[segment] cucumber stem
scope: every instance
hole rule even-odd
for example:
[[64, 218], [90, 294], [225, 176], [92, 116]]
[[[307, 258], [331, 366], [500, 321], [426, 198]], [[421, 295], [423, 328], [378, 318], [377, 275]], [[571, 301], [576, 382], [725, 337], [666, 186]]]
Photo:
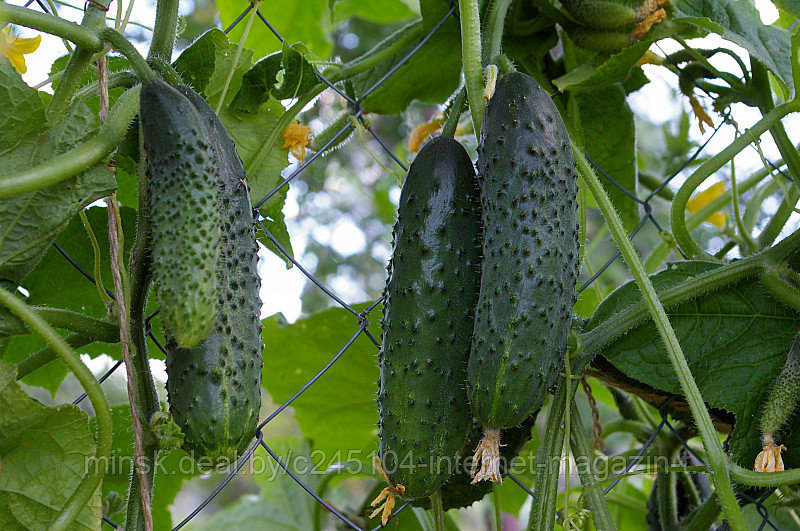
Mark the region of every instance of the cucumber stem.
[[93, 53], [99, 51], [102, 47], [102, 41], [97, 33], [88, 27], [74, 23], [53, 15], [38, 12], [31, 9], [2, 2], [0, 6], [0, 20], [40, 31], [69, 40], [77, 46]]
[[500, 493], [500, 486], [497, 484], [492, 484], [492, 500], [494, 508], [495, 524], [495, 531], [502, 531], [502, 513], [500, 505], [501, 498]]
[[[46, 346], [19, 362], [17, 366], [17, 380], [21, 379], [58, 358], [58, 355], [52, 347]], [[68, 346], [74, 350], [82, 347], [95, 341], [94, 339], [72, 333], [68, 335], [64, 338]]]
[[[747, 529], [742, 511], [737, 502], [726, 466], [726, 456], [700, 392], [683, 354], [681, 347], [664, 309], [639, 257], [626, 234], [619, 217], [601, 184], [578, 147], [574, 146], [575, 156], [579, 174], [589, 189], [598, 204], [624, 260], [629, 267], [666, 349], [670, 360], [696, 424], [706, 451], [709, 471], [720, 499], [723, 511], [733, 529]], [[685, 224], [685, 217], [681, 209], [681, 218]]]
[[440, 490], [437, 489], [430, 497], [431, 503], [431, 508], [433, 515], [434, 531], [444, 531], [444, 513], [442, 503], [442, 498]]
[[480, 8], [477, 0], [459, 0], [459, 10], [461, 26], [462, 62], [466, 85], [468, 101], [476, 135], [480, 134], [481, 122], [486, 103], [483, 97], [484, 84], [483, 79], [481, 34], [480, 21]]
[[453, 101], [450, 107], [448, 116], [442, 130], [442, 136], [454, 137], [457, 129], [458, 123], [464, 108], [467, 98], [466, 88], [462, 87]]
[[172, 56], [177, 30], [178, 22], [179, 0], [157, 0], [156, 12], [151, 43], [148, 53], [148, 60], [157, 58], [165, 60], [168, 64]]

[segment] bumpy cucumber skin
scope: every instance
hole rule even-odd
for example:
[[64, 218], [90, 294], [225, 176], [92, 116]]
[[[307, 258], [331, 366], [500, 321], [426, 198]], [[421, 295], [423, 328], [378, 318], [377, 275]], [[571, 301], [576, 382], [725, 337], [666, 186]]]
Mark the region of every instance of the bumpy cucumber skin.
[[171, 336], [167, 335], [167, 387], [171, 413], [185, 435], [184, 448], [202, 464], [217, 466], [226, 465], [240, 456], [254, 436], [261, 403], [262, 350], [259, 294], [260, 280], [257, 271], [257, 248], [252, 209], [245, 180], [245, 173], [233, 143], [218, 118], [202, 97], [186, 86], [179, 89], [187, 96], [201, 116], [203, 127], [220, 162], [220, 177], [217, 181], [218, 189], [221, 239], [218, 262], [215, 269], [219, 293], [216, 301], [218, 309], [211, 334], [199, 345], [190, 349], [181, 348]]
[[182, 347], [194, 347], [204, 340], [211, 331], [217, 309], [216, 295], [217, 281], [214, 272], [221, 240], [218, 201], [219, 164], [198, 112], [185, 96], [164, 82], [156, 81], [143, 86], [140, 97], [140, 116], [148, 162], [148, 193], [150, 200], [153, 280], [163, 326]]
[[453, 138], [439, 137], [426, 144], [412, 164], [401, 194], [398, 217], [394, 230], [394, 248], [385, 295], [382, 325], [383, 341], [379, 356], [380, 374], [378, 401], [380, 415], [379, 456], [393, 484], [405, 486], [404, 498], [415, 499], [429, 496], [447, 480], [472, 424], [464, 383], [470, 347], [473, 317], [479, 286], [480, 238], [479, 202], [473, 165], [465, 149]]
[[[439, 489], [442, 499], [443, 510], [465, 508], [482, 499], [492, 491], [492, 483], [484, 481], [472, 484], [472, 477], [470, 473], [471, 461], [467, 458], [471, 457], [483, 434], [483, 429], [479, 424], [475, 423], [462, 450], [456, 471]], [[527, 419], [519, 426], [501, 431], [500, 437], [504, 444], [500, 448], [500, 454], [504, 467], [513, 466], [513, 461], [519, 454], [527, 442], [531, 439], [538, 411]], [[413, 501], [412, 505], [429, 509], [431, 505], [429, 497]], [[507, 472], [503, 468], [503, 475]]]
[[562, 366], [576, 295], [575, 287], [579, 271], [578, 240], [576, 213], [577, 175], [567, 131], [556, 107], [545, 91], [530, 77], [521, 73], [509, 73], [499, 81], [484, 114], [479, 149], [479, 176], [484, 234], [481, 289], [476, 313], [472, 353], [470, 357], [467, 383], [469, 400], [474, 414], [485, 427], [504, 428], [518, 425], [542, 404], [548, 389], [553, 385]]

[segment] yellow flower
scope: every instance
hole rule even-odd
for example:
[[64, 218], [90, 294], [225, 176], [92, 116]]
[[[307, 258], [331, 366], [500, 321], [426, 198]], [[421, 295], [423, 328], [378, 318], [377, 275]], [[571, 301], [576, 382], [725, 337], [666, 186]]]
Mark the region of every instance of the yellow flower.
[[435, 131], [442, 127], [444, 119], [437, 117], [431, 121], [417, 126], [412, 132], [409, 138], [409, 152], [416, 153], [427, 138], [431, 136]]
[[287, 126], [282, 133], [285, 140], [282, 148], [290, 148], [291, 153], [302, 163], [304, 160], [306, 147], [310, 144], [309, 136], [312, 129], [308, 126], [299, 125], [299, 121], [295, 120], [295, 122]]
[[[697, 194], [687, 202], [686, 208], [689, 212], [694, 213], [712, 201], [720, 197], [724, 190], [724, 183], [720, 182], [711, 186], [705, 190]], [[721, 228], [725, 225], [726, 216], [723, 211], [719, 211], [706, 218], [707, 221]]]
[[714, 124], [711, 118], [708, 114], [705, 109], [699, 101], [695, 96], [690, 96], [690, 102], [691, 106], [698, 120], [698, 122], [701, 133], [705, 132], [704, 124], [707, 124], [709, 127], [714, 128]]
[[32, 53], [39, 47], [42, 37], [38, 35], [33, 38], [21, 38], [15, 35], [11, 35], [9, 27], [7, 26], [0, 31], [0, 52], [7, 58], [18, 73], [23, 74], [27, 72], [27, 67], [25, 62], [24, 55]]

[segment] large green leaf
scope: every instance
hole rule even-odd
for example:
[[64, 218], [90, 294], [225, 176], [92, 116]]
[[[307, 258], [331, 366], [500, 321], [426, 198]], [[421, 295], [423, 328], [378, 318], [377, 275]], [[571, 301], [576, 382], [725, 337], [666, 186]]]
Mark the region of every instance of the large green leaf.
[[[337, 461], [356, 460], [368, 462], [377, 448], [377, 430], [376, 381], [378, 376], [377, 347], [362, 333], [329, 370], [291, 405], [302, 432], [310, 441], [318, 462], [322, 461], [325, 467]], [[330, 361], [359, 328], [356, 316], [341, 308], [332, 308], [299, 320], [291, 325], [284, 324], [282, 316], [278, 314], [263, 321], [264, 327], [262, 338], [265, 343], [262, 384], [276, 402], [281, 403], [289, 398]], [[380, 337], [379, 322], [380, 309], [372, 311], [373, 321], [370, 330], [375, 337]]]
[[[458, 88], [461, 69], [461, 55], [460, 32], [458, 21], [451, 17], [414, 55], [364, 99], [363, 104], [365, 110], [380, 114], [395, 114], [403, 112], [413, 100], [438, 103], [443, 101]], [[399, 63], [417, 46], [425, 35], [399, 52], [392, 58], [367, 71], [353, 80], [356, 95], [362, 95]], [[401, 33], [395, 33], [383, 43], [385, 45], [401, 37]]]
[[[27, 303], [36, 306], [48, 306], [68, 309], [97, 318], [103, 318], [107, 312], [95, 286], [72, 265], [64, 257], [55, 247], [50, 246], [39, 264], [24, 281], [23, 285], [29, 293]], [[55, 240], [74, 261], [92, 275], [94, 270], [94, 255], [90, 239], [80, 219], [76, 215]], [[92, 207], [85, 212], [98, 242], [101, 256], [101, 272], [103, 285], [113, 293], [113, 284], [109, 262], [107, 209], [102, 207]], [[44, 342], [35, 334], [11, 337], [5, 349], [0, 349], [3, 358], [12, 362], [18, 362], [44, 346]], [[59, 359], [44, 368], [32, 373], [23, 380], [26, 384], [44, 387], [54, 394], [68, 371], [66, 367]], [[135, 232], [135, 210], [123, 207], [121, 212], [126, 243], [124, 258], [126, 264]], [[94, 356], [104, 353], [119, 358], [118, 345], [95, 344], [83, 348], [78, 351]], [[159, 358], [161, 353], [153, 349], [152, 355]]]
[[[627, 103], [624, 89], [619, 83], [605, 88], [587, 92], [570, 93], [571, 119], [573, 123], [572, 131], [577, 131], [580, 142], [592, 159], [601, 169], [629, 192], [635, 195], [637, 188], [636, 139], [633, 113]], [[619, 188], [605, 178], [601, 178], [603, 185], [620, 215], [626, 231], [631, 232], [636, 226], [639, 220], [638, 204], [629, 197]]]
[[[34, 267], [67, 221], [88, 204], [111, 193], [115, 187], [114, 179], [105, 164], [98, 163], [79, 175], [40, 190], [0, 200], [0, 277], [19, 284]], [[99, 126], [99, 122], [86, 105], [78, 102], [61, 120], [53, 123], [46, 120], [44, 106], [37, 91], [27, 86], [8, 62], [0, 62], [0, 101], [5, 102], [0, 111], [0, 172], [7, 174], [43, 163], [91, 138]]]
[[[303, 42], [313, 54], [323, 59], [327, 58], [331, 48], [331, 43], [327, 34], [330, 29], [327, 0], [284, 0], [279, 1], [261, 2], [258, 9], [268, 22], [289, 42]], [[248, 36], [247, 45], [254, 50], [257, 58], [281, 49], [281, 42], [263, 22], [256, 16]], [[227, 27], [251, 4], [246, 0], [216, 0], [223, 27]], [[248, 13], [230, 32], [232, 42], [238, 42], [246, 26]]]
[[673, 8], [673, 20], [686, 22], [703, 29], [709, 30], [742, 47], [762, 62], [791, 90], [793, 89], [791, 70], [790, 33], [786, 30], [763, 24], [758, 11], [751, 2], [730, 0], [674, 0], [671, 4]]
[[[724, 409], [736, 415], [736, 424], [729, 440], [729, 451], [742, 466], [751, 467], [760, 448], [759, 414], [774, 379], [780, 370], [800, 326], [800, 314], [772, 299], [756, 279], [747, 279], [727, 286], [693, 300], [666, 309], [692, 373], [704, 399], [710, 406]], [[663, 391], [680, 394], [681, 389], [664, 346], [651, 321], [634, 329], [599, 352], [627, 376]], [[629, 282], [607, 297], [589, 323], [587, 330], [591, 330], [642, 299], [634, 282]], [[682, 262], [650, 277], [658, 292], [720, 266], [703, 262]], [[780, 441], [790, 448], [785, 455], [787, 466], [797, 466], [800, 462], [797, 457], [800, 446], [800, 423], [795, 419], [792, 424], [791, 437]]]
[[389, 23], [411, 18], [416, 14], [414, 10], [416, 7], [412, 1], [392, 0], [373, 0], [369, 2], [364, 2], [361, 0], [328, 0], [331, 13], [331, 17], [334, 22], [338, 22], [355, 16], [378, 23]]
[[[51, 408], [46, 407], [26, 395], [15, 381], [16, 368], [0, 359], [0, 460], [2, 467], [0, 478], [0, 527], [4, 529], [48, 529], [79, 484], [94, 453], [94, 441], [89, 430], [87, 415], [76, 406], [68, 405]], [[101, 527], [99, 488], [70, 528], [93, 530]]]
[[[170, 529], [172, 524], [169, 508], [185, 480], [198, 475], [200, 471], [194, 463], [191, 457], [182, 450], [174, 450], [168, 453], [161, 452], [156, 462], [152, 507], [154, 529]], [[133, 439], [129, 406], [125, 405], [112, 407], [112, 415], [114, 426], [110, 467], [103, 481], [103, 496], [105, 500], [113, 490], [124, 499], [130, 483], [131, 466], [133, 462]], [[124, 523], [124, 510], [105, 514], [120, 525]], [[93, 428], [96, 424], [93, 417], [91, 424]]]

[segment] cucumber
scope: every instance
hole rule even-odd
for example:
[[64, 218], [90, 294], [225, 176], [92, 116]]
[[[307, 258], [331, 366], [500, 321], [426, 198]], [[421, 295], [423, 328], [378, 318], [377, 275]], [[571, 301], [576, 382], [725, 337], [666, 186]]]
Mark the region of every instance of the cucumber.
[[578, 240], [576, 213], [577, 176], [568, 134], [558, 111], [550, 97], [530, 76], [515, 72], [501, 78], [486, 108], [481, 129], [478, 164], [484, 234], [481, 286], [475, 320], [472, 350], [468, 367], [467, 390], [473, 413], [485, 428], [484, 438], [476, 449], [475, 462], [481, 462], [481, 469], [474, 481], [485, 479], [501, 481], [497, 461], [500, 429], [517, 426], [539, 408], [561, 370], [576, 297], [575, 287], [579, 271]]
[[181, 347], [194, 347], [206, 338], [211, 331], [217, 309], [215, 266], [221, 241], [219, 202], [219, 164], [198, 112], [186, 97], [163, 81], [156, 81], [143, 86], [140, 96], [140, 116], [148, 162], [148, 192], [151, 216], [152, 268], [154, 286], [163, 327]]
[[224, 466], [238, 458], [254, 437], [261, 401], [262, 352], [259, 291], [261, 282], [257, 272], [257, 248], [252, 209], [243, 167], [232, 140], [211, 108], [202, 97], [187, 87], [179, 87], [181, 94], [200, 115], [202, 128], [219, 163], [219, 176], [215, 182], [218, 200], [215, 207], [219, 214], [219, 230], [221, 237], [217, 261], [213, 268], [218, 292], [216, 298], [217, 312], [210, 335], [194, 348], [184, 348], [167, 332], [167, 388], [171, 414], [185, 436], [183, 447], [203, 466]]
[[427, 498], [449, 478], [472, 424], [464, 383], [470, 347], [473, 316], [479, 288], [480, 234], [479, 202], [473, 165], [465, 149], [451, 137], [438, 137], [425, 145], [411, 165], [401, 194], [383, 310], [378, 403], [379, 409], [379, 459], [390, 483], [388, 494], [398, 494], [407, 499]]

